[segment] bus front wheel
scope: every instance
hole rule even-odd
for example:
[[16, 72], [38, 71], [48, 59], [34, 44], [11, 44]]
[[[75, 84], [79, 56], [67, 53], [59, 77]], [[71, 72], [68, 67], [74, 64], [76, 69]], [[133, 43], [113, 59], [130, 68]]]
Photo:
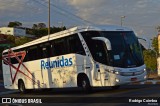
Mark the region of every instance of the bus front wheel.
[[91, 90], [92, 90], [90, 85], [89, 80], [87, 77], [83, 77], [81, 81], [82, 89], [87, 93], [91, 92]]
[[26, 90], [25, 85], [23, 81], [24, 80], [20, 80], [19, 82], [18, 80], [18, 88], [21, 93], [26, 93]]

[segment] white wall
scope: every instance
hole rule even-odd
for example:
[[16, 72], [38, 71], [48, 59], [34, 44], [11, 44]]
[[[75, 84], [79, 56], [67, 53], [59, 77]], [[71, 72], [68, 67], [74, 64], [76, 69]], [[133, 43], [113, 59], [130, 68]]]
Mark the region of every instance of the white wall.
[[25, 36], [26, 34], [26, 30], [22, 29], [20, 29], [14, 28], [14, 36]]
[[3, 34], [17, 36], [25, 36], [26, 34], [26, 30], [22, 29], [15, 28], [3, 27], [1, 28], [0, 29], [0, 34]]
[[13, 35], [14, 31], [13, 28], [3, 27], [1, 28], [0, 29], [0, 33], [3, 34], [9, 35]]

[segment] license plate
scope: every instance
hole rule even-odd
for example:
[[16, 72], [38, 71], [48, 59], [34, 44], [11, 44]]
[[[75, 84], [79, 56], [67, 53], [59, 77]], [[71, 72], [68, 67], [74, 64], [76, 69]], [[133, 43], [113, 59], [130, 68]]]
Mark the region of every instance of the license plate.
[[131, 81], [137, 81], [137, 80], [136, 76], [135, 78], [131, 78]]

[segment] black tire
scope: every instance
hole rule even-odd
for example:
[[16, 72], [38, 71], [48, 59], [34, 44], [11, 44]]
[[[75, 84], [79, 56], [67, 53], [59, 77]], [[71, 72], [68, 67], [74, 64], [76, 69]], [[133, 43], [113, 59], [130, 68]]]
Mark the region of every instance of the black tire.
[[113, 88], [115, 90], [120, 88], [120, 85], [116, 85], [118, 86], [112, 86], [112, 90]]
[[83, 77], [81, 81], [81, 85], [83, 86], [81, 86], [84, 92], [86, 93], [90, 93], [92, 91], [92, 87], [90, 85], [89, 79], [87, 77]]
[[24, 82], [21, 80], [20, 80], [18, 84], [18, 88], [21, 93], [26, 93], [26, 90]]

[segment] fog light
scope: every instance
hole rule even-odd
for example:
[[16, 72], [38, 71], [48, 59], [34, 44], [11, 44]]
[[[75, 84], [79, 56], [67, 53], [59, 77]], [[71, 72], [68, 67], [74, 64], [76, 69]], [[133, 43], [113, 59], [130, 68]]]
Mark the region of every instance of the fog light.
[[116, 79], [116, 82], [120, 82], [120, 80], [118, 79]]

